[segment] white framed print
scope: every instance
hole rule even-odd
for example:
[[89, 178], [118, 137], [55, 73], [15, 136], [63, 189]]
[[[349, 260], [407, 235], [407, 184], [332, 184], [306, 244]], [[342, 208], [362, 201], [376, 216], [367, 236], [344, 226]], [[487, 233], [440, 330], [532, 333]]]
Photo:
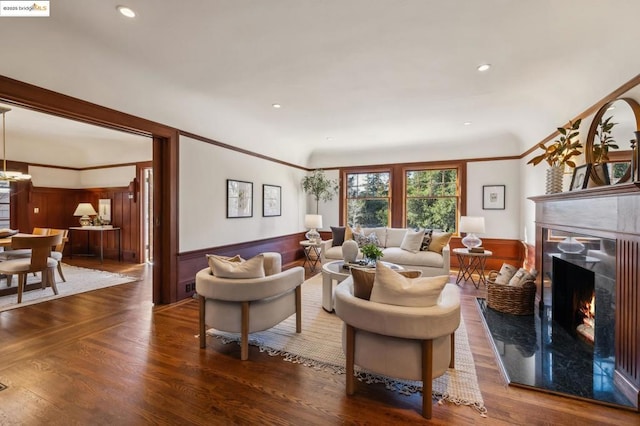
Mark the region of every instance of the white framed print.
[[482, 206], [483, 210], [505, 210], [505, 185], [483, 185], [483, 202]]

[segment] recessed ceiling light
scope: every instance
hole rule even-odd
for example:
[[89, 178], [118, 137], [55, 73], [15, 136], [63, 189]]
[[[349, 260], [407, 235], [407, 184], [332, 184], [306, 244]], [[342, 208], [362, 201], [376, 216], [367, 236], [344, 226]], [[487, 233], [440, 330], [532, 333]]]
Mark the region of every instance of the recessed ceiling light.
[[477, 67], [477, 69], [478, 71], [483, 72], [489, 70], [491, 68], [491, 64], [482, 64]]
[[473, 123], [469, 121], [465, 122], [462, 124], [465, 126], [469, 126]]
[[281, 104], [275, 103], [271, 105], [273, 106], [272, 107], [277, 109], [280, 108], [281, 108]]
[[130, 8], [126, 6], [117, 6], [117, 10], [124, 16], [128, 18], [134, 18], [136, 15], [136, 13]]
[[329, 137], [331, 136], [327, 137], [326, 138], [327, 141], [332, 141], [333, 139], [333, 137]]

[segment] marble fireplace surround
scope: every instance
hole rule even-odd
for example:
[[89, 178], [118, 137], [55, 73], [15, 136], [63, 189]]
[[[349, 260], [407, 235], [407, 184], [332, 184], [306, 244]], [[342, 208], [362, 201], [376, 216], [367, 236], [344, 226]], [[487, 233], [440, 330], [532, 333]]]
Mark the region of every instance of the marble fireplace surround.
[[[607, 239], [615, 242], [615, 360], [614, 383], [617, 389], [638, 408], [640, 404], [640, 217], [640, 187], [636, 184], [621, 184], [529, 198], [536, 203], [536, 268], [543, 271], [545, 261], [550, 255], [544, 251], [549, 248], [548, 239], [549, 230], [553, 230]], [[540, 280], [537, 284], [537, 300], [542, 308], [551, 296], [548, 288], [545, 294], [544, 282]]]

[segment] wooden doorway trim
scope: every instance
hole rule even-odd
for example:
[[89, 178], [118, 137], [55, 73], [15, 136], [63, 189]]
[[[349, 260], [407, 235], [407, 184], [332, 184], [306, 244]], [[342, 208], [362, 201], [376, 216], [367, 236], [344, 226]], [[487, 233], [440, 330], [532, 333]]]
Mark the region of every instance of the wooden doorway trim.
[[178, 152], [178, 129], [128, 114], [0, 75], [0, 101], [41, 112], [112, 129], [147, 136], [153, 139], [154, 195], [154, 237], [153, 302], [157, 304], [171, 303], [177, 301], [177, 243], [178, 239], [177, 206], [177, 189], [178, 172], [177, 168]]

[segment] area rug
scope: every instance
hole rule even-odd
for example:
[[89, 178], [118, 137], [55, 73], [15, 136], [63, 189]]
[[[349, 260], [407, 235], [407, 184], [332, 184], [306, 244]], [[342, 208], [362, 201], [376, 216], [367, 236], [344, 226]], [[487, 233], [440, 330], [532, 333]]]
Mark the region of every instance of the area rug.
[[[23, 293], [22, 303], [17, 304], [17, 294], [0, 297], [0, 312], [68, 296], [98, 289], [131, 282], [137, 279], [120, 274], [84, 268], [63, 264], [63, 272], [67, 281], [63, 283], [56, 270], [55, 274], [57, 287], [60, 294], [55, 295], [50, 287], [43, 289], [37, 289], [28, 291]], [[27, 280], [27, 284], [41, 282], [40, 273], [35, 276], [30, 273]], [[12, 287], [17, 287], [18, 277], [14, 276], [12, 282]], [[5, 280], [0, 281], [0, 288], [6, 288]]]
[[[321, 308], [322, 290], [322, 278], [319, 274], [305, 282], [302, 287], [303, 324], [301, 334], [295, 333], [295, 315], [266, 331], [250, 334], [249, 344], [259, 347], [261, 352], [267, 352], [270, 356], [280, 355], [287, 361], [338, 374], [345, 374], [345, 359], [341, 345], [342, 321], [334, 314], [329, 314]], [[442, 376], [433, 380], [433, 395], [437, 397], [441, 405], [445, 401], [460, 405], [472, 406], [484, 416], [486, 411], [477, 379], [473, 357], [471, 352], [463, 318], [454, 339], [456, 346], [455, 369], [450, 369]], [[409, 394], [422, 391], [422, 382], [397, 380], [368, 372], [360, 369], [356, 365], [356, 374], [359, 380], [368, 383], [384, 383], [388, 389], [404, 394]], [[218, 338], [224, 343], [239, 342], [239, 335], [211, 329], [206, 334]]]

